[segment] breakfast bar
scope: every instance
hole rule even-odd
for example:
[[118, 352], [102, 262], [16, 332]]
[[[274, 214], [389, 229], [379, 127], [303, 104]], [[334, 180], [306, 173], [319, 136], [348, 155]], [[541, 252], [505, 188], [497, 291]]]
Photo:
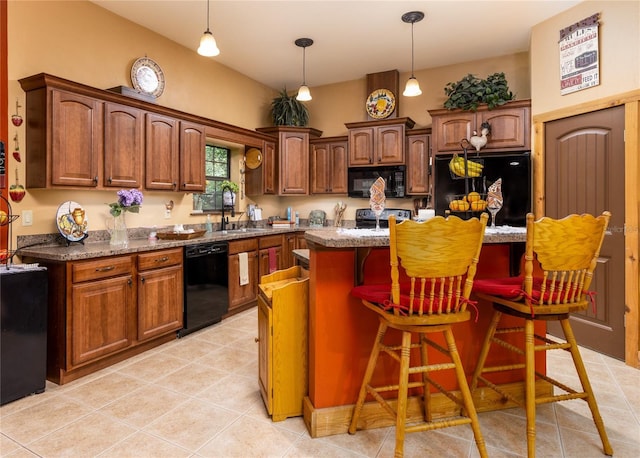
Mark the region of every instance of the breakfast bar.
[[[389, 248], [389, 230], [338, 228], [334, 230], [312, 230], [305, 233], [309, 251], [309, 390], [304, 402], [304, 419], [312, 437], [346, 433], [377, 327], [378, 317], [361, 304], [360, 300], [349, 294], [355, 284], [390, 283]], [[494, 229], [487, 228], [475, 278], [493, 278], [509, 276], [513, 273], [513, 266], [518, 265], [525, 244], [525, 228], [498, 227]], [[473, 372], [480, 347], [491, 317], [491, 304], [479, 301], [470, 321], [456, 325], [455, 332], [462, 363], [468, 376]], [[364, 429], [391, 426], [395, 420], [379, 409], [376, 402], [365, 404], [358, 427]], [[480, 388], [473, 394], [477, 411], [495, 410], [515, 406], [501, 399], [490, 390]], [[523, 396], [523, 375], [506, 374], [498, 383], [518, 398]], [[395, 383], [391, 375], [398, 372], [391, 361], [374, 374], [375, 380], [390, 384]], [[450, 408], [453, 402], [436, 393], [435, 398], [441, 396], [437, 404], [435, 415]], [[409, 405], [409, 415], [419, 415], [419, 405], [415, 398]], [[456, 383], [452, 373], [450, 378], [444, 375], [440, 381], [445, 387]], [[513, 357], [506, 353], [494, 356], [505, 362]], [[536, 361], [544, 373], [544, 360]], [[535, 331], [544, 333], [543, 327]], [[539, 389], [549, 389], [541, 384]]]

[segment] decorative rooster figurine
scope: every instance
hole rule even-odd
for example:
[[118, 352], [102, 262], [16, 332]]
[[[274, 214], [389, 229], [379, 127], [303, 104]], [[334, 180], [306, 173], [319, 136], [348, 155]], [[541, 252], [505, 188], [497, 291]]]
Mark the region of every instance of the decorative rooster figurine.
[[487, 122], [483, 122], [481, 125], [481, 136], [477, 136], [477, 131], [473, 131], [473, 136], [469, 139], [469, 143], [475, 147], [476, 151], [478, 151], [486, 145], [488, 140], [487, 136], [491, 133], [491, 125]]

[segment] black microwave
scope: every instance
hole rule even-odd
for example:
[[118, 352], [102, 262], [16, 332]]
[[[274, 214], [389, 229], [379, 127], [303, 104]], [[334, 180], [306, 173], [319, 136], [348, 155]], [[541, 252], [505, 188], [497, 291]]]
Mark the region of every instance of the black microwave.
[[385, 181], [385, 196], [389, 198], [396, 198], [405, 197], [406, 175], [406, 166], [381, 166], [376, 167], [361, 167], [348, 169], [348, 193], [349, 197], [370, 198], [370, 189], [374, 182], [381, 176]]

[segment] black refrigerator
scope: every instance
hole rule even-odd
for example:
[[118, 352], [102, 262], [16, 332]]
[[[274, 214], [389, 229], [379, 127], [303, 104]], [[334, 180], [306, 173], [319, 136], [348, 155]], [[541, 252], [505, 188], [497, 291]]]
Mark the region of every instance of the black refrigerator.
[[[531, 155], [530, 151], [524, 151], [509, 153], [480, 153], [478, 156], [475, 152], [467, 154], [469, 159], [483, 163], [484, 167], [479, 177], [465, 180], [453, 175], [448, 168], [452, 155], [437, 155], [434, 168], [435, 210], [436, 215], [444, 216], [449, 207], [449, 202], [454, 198], [472, 191], [485, 194], [489, 186], [495, 182], [498, 178], [502, 178], [503, 207], [496, 216], [496, 224], [520, 227], [526, 226], [526, 214], [532, 210], [532, 178]], [[477, 216], [478, 212], [454, 213], [464, 219]]]
[[0, 319], [1, 336], [0, 347], [0, 406], [35, 393], [40, 393], [45, 390], [46, 376], [47, 328], [47, 294], [48, 288], [47, 269], [40, 267], [26, 270], [15, 265], [8, 269], [0, 266], [0, 296], [1, 300]]

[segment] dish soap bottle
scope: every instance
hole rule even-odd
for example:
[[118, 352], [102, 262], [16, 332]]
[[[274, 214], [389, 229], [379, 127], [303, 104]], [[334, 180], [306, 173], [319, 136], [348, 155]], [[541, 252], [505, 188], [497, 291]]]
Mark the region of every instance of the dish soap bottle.
[[206, 218], [205, 229], [206, 229], [206, 233], [211, 233], [213, 232], [212, 225], [211, 216], [208, 214]]

